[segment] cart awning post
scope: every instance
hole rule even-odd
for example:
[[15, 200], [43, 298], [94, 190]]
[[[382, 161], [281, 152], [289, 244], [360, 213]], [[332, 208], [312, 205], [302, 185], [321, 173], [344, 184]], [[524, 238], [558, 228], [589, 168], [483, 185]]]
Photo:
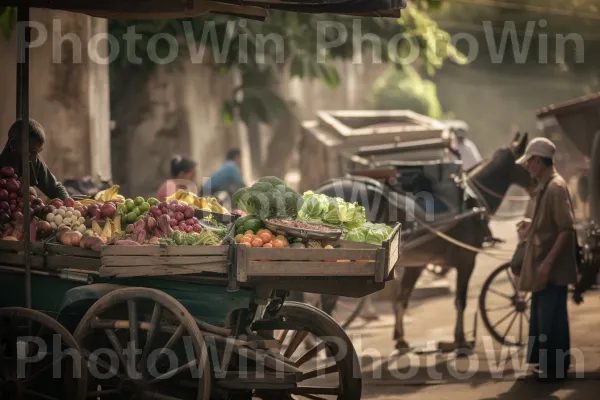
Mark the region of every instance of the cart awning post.
[[30, 228], [31, 224], [29, 188], [30, 184], [29, 149], [29, 55], [30, 30], [29, 23], [30, 14], [28, 5], [22, 5], [18, 7], [17, 52], [17, 119], [22, 120], [22, 129], [20, 142], [21, 146], [22, 169], [21, 176], [21, 188], [23, 195], [23, 201], [24, 231], [23, 242], [25, 274], [25, 287], [26, 307], [31, 309], [31, 276], [30, 253]]

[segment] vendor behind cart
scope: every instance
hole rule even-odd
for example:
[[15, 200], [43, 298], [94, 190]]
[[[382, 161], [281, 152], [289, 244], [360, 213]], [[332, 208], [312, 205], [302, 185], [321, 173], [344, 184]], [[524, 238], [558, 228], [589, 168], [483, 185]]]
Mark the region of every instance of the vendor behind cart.
[[[30, 177], [30, 186], [35, 186], [51, 199], [56, 198], [63, 200], [69, 198], [69, 194], [65, 188], [55, 177], [44, 162], [39, 155], [43, 148], [45, 141], [45, 134], [42, 126], [35, 120], [29, 118], [29, 155]], [[21, 144], [22, 120], [16, 120], [9, 129], [7, 142], [0, 155], [0, 167], [10, 166], [16, 171], [17, 175], [22, 176]]]

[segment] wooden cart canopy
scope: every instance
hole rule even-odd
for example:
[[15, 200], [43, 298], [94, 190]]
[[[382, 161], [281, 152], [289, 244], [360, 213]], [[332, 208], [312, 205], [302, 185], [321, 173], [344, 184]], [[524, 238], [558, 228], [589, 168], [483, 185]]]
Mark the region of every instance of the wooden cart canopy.
[[[69, 11], [85, 14], [95, 17], [114, 19], [156, 19], [189, 18], [209, 13], [217, 13], [264, 20], [268, 15], [268, 10], [272, 9], [304, 13], [326, 13], [367, 17], [400, 17], [400, 10], [406, 7], [406, 0], [295, 0], [290, 1], [280, 0], [220, 0], [216, 1], [202, 0], [181, 0], [177, 1], [167, 0], [31, 0], [27, 2], [30, 7]], [[15, 6], [22, 5], [23, 1], [15, 0], [0, 0], [0, 6]]]
[[573, 142], [579, 151], [586, 156], [590, 156], [593, 138], [596, 132], [600, 131], [600, 93], [594, 93], [562, 103], [545, 107], [537, 112], [537, 117], [544, 133], [548, 134], [558, 129]]

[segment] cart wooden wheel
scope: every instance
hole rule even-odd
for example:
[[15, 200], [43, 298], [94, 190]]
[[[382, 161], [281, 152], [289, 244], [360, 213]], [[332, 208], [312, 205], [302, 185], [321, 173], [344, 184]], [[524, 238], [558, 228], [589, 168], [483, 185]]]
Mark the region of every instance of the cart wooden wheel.
[[278, 315], [282, 319], [275, 333], [275, 337], [282, 345], [280, 353], [297, 367], [303, 371], [302, 377], [296, 388], [283, 391], [271, 390], [254, 393], [254, 397], [271, 400], [290, 399], [323, 399], [356, 400], [361, 399], [362, 378], [357, 355], [351, 341], [345, 332], [332, 318], [322, 311], [312, 306], [301, 303], [291, 302], [285, 302]]
[[207, 349], [201, 332], [192, 316], [176, 299], [159, 290], [133, 287], [115, 290], [102, 297], [87, 311], [76, 330], [74, 336], [81, 346], [88, 364], [88, 398], [109, 399], [145, 399], [170, 400], [185, 399], [208, 400], [210, 395], [211, 377]]
[[0, 398], [4, 400], [21, 400], [36, 399], [59, 400], [65, 399], [82, 400], [86, 398], [86, 374], [80, 348], [71, 334], [57, 321], [44, 313], [31, 309], [16, 307], [0, 308]]
[[507, 346], [525, 346], [527, 337], [530, 317], [531, 294], [517, 291], [517, 277], [510, 271], [510, 264], [506, 263], [494, 270], [486, 280], [482, 288], [479, 299], [479, 309], [485, 327], [496, 341]]

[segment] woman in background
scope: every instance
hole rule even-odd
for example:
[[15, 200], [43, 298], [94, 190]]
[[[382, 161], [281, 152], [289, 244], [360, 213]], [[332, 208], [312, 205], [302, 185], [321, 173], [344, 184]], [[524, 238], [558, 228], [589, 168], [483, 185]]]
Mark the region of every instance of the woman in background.
[[198, 188], [195, 182], [196, 176], [196, 167], [197, 163], [191, 159], [187, 157], [179, 155], [175, 155], [171, 161], [171, 178], [165, 181], [159, 189], [156, 197], [161, 201], [165, 201], [165, 199], [173, 194], [180, 189], [194, 193], [198, 193]]

